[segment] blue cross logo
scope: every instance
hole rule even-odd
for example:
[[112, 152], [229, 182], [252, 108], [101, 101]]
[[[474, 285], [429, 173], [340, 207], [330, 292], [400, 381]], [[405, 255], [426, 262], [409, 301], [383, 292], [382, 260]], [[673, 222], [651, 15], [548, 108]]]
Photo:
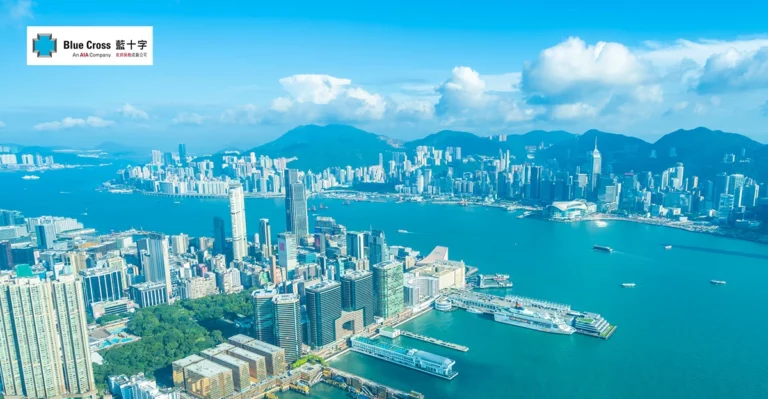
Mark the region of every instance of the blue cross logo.
[[57, 39], [53, 39], [52, 34], [38, 34], [37, 38], [33, 38], [33, 53], [36, 53], [38, 58], [48, 58], [52, 57], [53, 53], [57, 53]]

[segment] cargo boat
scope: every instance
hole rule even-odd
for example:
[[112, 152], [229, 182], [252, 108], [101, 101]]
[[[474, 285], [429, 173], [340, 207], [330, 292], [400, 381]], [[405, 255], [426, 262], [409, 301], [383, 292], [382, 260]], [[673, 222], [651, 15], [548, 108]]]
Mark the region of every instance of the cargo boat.
[[597, 245], [594, 245], [593, 248], [595, 251], [611, 253], [614, 250], [610, 247]]

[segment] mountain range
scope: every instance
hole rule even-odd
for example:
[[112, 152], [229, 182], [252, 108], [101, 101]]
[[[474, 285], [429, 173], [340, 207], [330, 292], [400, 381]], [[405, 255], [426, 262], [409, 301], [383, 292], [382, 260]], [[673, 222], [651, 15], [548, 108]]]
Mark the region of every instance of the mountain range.
[[[691, 130], [679, 130], [669, 133], [652, 143], [632, 136], [593, 130], [578, 134], [562, 131], [547, 131], [537, 130], [518, 135], [508, 134], [505, 142], [460, 131], [444, 130], [413, 141], [403, 142], [346, 125], [304, 125], [288, 131], [276, 140], [247, 150], [274, 157], [297, 158], [289, 164], [297, 168], [317, 171], [332, 166], [366, 166], [378, 163], [379, 153], [384, 154], [385, 162], [391, 158], [387, 154], [398, 151], [412, 152], [417, 146], [431, 146], [442, 149], [446, 147], [461, 147], [463, 156], [474, 155], [497, 156], [500, 151], [508, 151], [521, 163], [526, 161], [526, 146], [536, 146], [542, 148], [535, 153], [535, 162], [540, 164], [556, 161], [560, 167], [571, 168], [586, 165], [589, 153], [597, 146], [603, 157], [603, 170], [616, 173], [650, 171], [655, 173], [681, 162], [685, 165], [686, 174], [709, 178], [720, 172], [743, 173], [763, 181], [768, 180], [768, 146], [742, 135], [699, 127]], [[729, 153], [736, 154], [737, 163], [723, 163], [724, 156]], [[740, 162], [742, 151], [751, 162]]]

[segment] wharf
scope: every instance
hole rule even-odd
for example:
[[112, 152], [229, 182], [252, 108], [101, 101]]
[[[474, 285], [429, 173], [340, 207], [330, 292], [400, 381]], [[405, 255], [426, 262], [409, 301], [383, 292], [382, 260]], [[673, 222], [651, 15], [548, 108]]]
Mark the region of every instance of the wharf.
[[425, 342], [455, 350], [463, 352], [466, 352], [470, 349], [466, 346], [460, 345], [453, 343], [426, 336], [403, 330], [398, 330], [400, 335]]
[[369, 397], [380, 397], [404, 399], [423, 399], [424, 395], [415, 391], [407, 392], [369, 380], [351, 373], [342, 371], [331, 367], [326, 367], [323, 371], [323, 381], [329, 384], [356, 394], [362, 394]]

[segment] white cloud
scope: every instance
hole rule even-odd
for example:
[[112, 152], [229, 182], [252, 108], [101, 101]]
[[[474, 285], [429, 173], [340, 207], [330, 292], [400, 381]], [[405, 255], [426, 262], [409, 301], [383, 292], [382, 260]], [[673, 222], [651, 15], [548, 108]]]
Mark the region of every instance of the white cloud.
[[486, 90], [486, 86], [485, 81], [481, 79], [479, 73], [468, 67], [462, 66], [454, 67], [450, 78], [437, 88], [437, 91], [441, 97], [435, 107], [437, 115], [444, 115], [452, 113], [462, 113], [469, 110], [481, 108], [485, 106], [489, 100]]
[[768, 46], [768, 38], [753, 38], [729, 41], [711, 40], [689, 41], [691, 40], [680, 39], [671, 44], [651, 42], [646, 42], [646, 47], [637, 51], [639, 57], [650, 62], [656, 67], [664, 69], [677, 67], [685, 60], [690, 60], [699, 65], [704, 65], [709, 58], [714, 55], [724, 53], [732, 49], [741, 52], [746, 52], [755, 51], [763, 47]]
[[600, 111], [597, 107], [583, 103], [574, 103], [570, 104], [558, 104], [553, 106], [550, 110], [550, 118], [554, 120], [571, 120], [591, 117], [595, 117]]
[[102, 128], [111, 126], [115, 124], [115, 122], [92, 116], [90, 116], [84, 119], [78, 118], [66, 117], [60, 121], [56, 121], [40, 123], [33, 126], [33, 129], [38, 130], [59, 130], [80, 127], [85, 127]]
[[699, 94], [710, 94], [736, 92], [760, 89], [768, 89], [768, 46], [754, 51], [740, 51], [732, 48], [722, 53], [714, 55], [708, 58], [696, 82], [695, 89]]
[[279, 79], [288, 96], [275, 98], [268, 109], [274, 114], [269, 117], [276, 119], [282, 118], [307, 122], [364, 122], [383, 119], [388, 104], [381, 95], [369, 92], [360, 87], [353, 87], [351, 80], [328, 75], [310, 74], [300, 74]]
[[8, 14], [11, 19], [16, 20], [21, 20], [34, 17], [32, 11], [34, 4], [31, 0], [9, 0], [4, 3], [8, 8]]
[[129, 104], [126, 104], [116, 110], [118, 113], [125, 117], [133, 119], [140, 119], [145, 120], [149, 119], [148, 113]]
[[198, 125], [202, 125], [203, 121], [204, 121], [204, 117], [196, 113], [190, 113], [182, 112], [178, 113], [176, 117], [171, 120], [173, 124]]
[[510, 72], [512, 73], [496, 74], [487, 75], [485, 74], [481, 75], [481, 79], [485, 82], [487, 91], [500, 92], [519, 92], [522, 76], [521, 72]]
[[410, 99], [405, 101], [397, 103], [393, 110], [395, 114], [394, 118], [405, 121], [415, 121], [433, 119], [435, 107], [432, 101], [417, 99]]
[[646, 64], [641, 61], [623, 44], [611, 42], [599, 42], [594, 45], [588, 45], [582, 40], [576, 37], [571, 38], [541, 52], [538, 58], [524, 68], [522, 78], [522, 87], [526, 94], [543, 97], [547, 102], [572, 103], [576, 99], [593, 94], [597, 91], [626, 90], [652, 80], [653, 75]]
[[246, 104], [246, 105], [226, 110], [220, 116], [220, 121], [224, 123], [237, 124], [258, 124], [262, 119], [258, 108], [252, 104]]

